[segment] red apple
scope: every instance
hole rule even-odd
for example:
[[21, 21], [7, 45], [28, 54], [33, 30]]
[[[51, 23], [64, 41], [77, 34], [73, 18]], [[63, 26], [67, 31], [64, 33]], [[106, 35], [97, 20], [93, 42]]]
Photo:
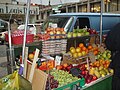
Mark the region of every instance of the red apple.
[[84, 75], [85, 75], [85, 71], [82, 71], [81, 74]]
[[87, 79], [86, 82], [88, 84], [92, 81], [89, 79]]
[[98, 79], [97, 78], [96, 76], [95, 76], [94, 75], [92, 79], [93, 81]]
[[71, 64], [66, 67], [66, 68], [69, 72], [72, 67], [73, 69], [73, 65]]

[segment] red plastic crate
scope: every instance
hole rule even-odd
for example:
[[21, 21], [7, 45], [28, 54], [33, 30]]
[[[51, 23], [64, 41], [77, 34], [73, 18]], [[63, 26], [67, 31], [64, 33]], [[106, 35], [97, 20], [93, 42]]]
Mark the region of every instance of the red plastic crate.
[[[25, 35], [12, 35], [11, 40], [12, 44], [14, 44], [18, 45], [19, 44], [23, 44], [23, 38], [24, 40], [23, 36]], [[34, 34], [27, 34], [26, 39], [26, 43], [30, 43], [34, 41]], [[9, 39], [8, 38], [8, 34], [5, 34], [5, 40], [8, 41]]]

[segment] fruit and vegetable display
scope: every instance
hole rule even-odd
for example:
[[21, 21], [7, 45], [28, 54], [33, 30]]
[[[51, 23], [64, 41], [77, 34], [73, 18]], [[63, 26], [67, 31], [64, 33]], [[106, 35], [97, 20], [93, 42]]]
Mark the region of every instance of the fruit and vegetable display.
[[102, 54], [100, 51], [96, 57], [97, 59], [108, 60], [109, 60], [111, 56], [111, 52], [109, 50], [105, 50]]
[[85, 48], [85, 45], [82, 43], [80, 43], [78, 47], [74, 48], [76, 47], [70, 47], [70, 53], [69, 53], [73, 58], [77, 58], [82, 56], [86, 56], [84, 55], [88, 54], [88, 50], [86, 46]]
[[65, 37], [69, 38], [73, 38], [78, 37], [91, 35], [96, 34], [98, 34], [96, 30], [94, 29], [87, 28], [79, 29], [73, 29], [73, 31], [71, 32], [66, 33], [64, 30], [64, 28], [47, 28], [45, 32], [40, 34], [35, 35], [37, 36], [39, 40], [45, 40], [54, 39], [58, 39], [67, 38]]
[[49, 74], [47, 80], [46, 85], [46, 89], [44, 90], [50, 90], [54, 88], [57, 88], [59, 83], [57, 80], [55, 80], [54, 76], [53, 76]]
[[93, 29], [88, 28], [85, 28], [81, 29], [73, 29], [73, 31], [72, 32], [68, 32], [67, 36], [68, 38], [77, 37], [86, 36], [94, 34], [97, 34], [97, 31]]
[[94, 55], [97, 55], [99, 51], [99, 49], [96, 45], [95, 47], [91, 45], [88, 45], [87, 47], [83, 44], [85, 43], [79, 43], [78, 47], [74, 48], [76, 47], [70, 47], [68, 54], [69, 54], [74, 58], [76, 58], [87, 55], [89, 52], [93, 52]]
[[[89, 67], [88, 64], [77, 64], [76, 66], [72, 66], [71, 68], [75, 68], [73, 67], [80, 69], [81, 71], [80, 75], [77, 77], [84, 77], [87, 84], [88, 84], [93, 81], [97, 80], [98, 78], [105, 77], [107, 75], [113, 74], [113, 70], [109, 68], [109, 65], [111, 61], [110, 59], [111, 55], [111, 52], [108, 50], [104, 49], [104, 51], [99, 50], [102, 48], [98, 46], [100, 45], [89, 45], [85, 48], [88, 50], [88, 54], [89, 52], [93, 52], [93, 55], [95, 55], [95, 60], [97, 61], [91, 62], [93, 63], [89, 62]], [[70, 52], [68, 53], [70, 53], [72, 57], [77, 58], [78, 58], [77, 54], [82, 51], [82, 48], [80, 48], [81, 47], [84, 47], [84, 45], [85, 44], [81, 43], [79, 44], [79, 48], [78, 47], [76, 48], [72, 47], [70, 48]], [[76, 54], [76, 57], [72, 56], [75, 54]], [[69, 59], [68, 61], [70, 61]], [[63, 68], [62, 70], [64, 70]], [[89, 60], [89, 57], [88, 58]], [[73, 60], [74, 62], [74, 59]]]
[[65, 33], [64, 28], [47, 28], [46, 31], [47, 34], [49, 34], [51, 39], [56, 39], [65, 38], [66, 36], [66, 31]]
[[59, 87], [67, 84], [78, 80], [80, 78], [76, 77], [73, 77], [71, 73], [70, 75], [69, 72], [61, 70], [54, 70], [49, 73], [54, 76], [54, 79], [58, 81], [59, 85], [58, 84]]

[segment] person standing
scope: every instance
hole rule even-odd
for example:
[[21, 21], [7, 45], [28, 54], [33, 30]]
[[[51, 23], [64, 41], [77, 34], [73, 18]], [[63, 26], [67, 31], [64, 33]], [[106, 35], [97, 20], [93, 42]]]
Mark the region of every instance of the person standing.
[[109, 67], [113, 69], [114, 71], [114, 73], [112, 77], [112, 90], [120, 90], [120, 23], [117, 24], [112, 28], [111, 29], [108, 33], [105, 41], [105, 44], [108, 50], [110, 50], [112, 55], [111, 56], [111, 60], [112, 60]]

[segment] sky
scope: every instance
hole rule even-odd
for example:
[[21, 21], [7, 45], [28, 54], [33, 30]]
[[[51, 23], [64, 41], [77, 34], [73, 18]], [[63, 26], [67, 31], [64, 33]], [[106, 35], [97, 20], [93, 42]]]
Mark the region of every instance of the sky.
[[[55, 5], [65, 3], [78, 2], [82, 0], [50, 0], [50, 4], [53, 5]], [[49, 5], [49, 0], [31, 0], [31, 3], [41, 4], [45, 5]], [[27, 0], [16, 0], [20, 2], [25, 2], [26, 4]]]

